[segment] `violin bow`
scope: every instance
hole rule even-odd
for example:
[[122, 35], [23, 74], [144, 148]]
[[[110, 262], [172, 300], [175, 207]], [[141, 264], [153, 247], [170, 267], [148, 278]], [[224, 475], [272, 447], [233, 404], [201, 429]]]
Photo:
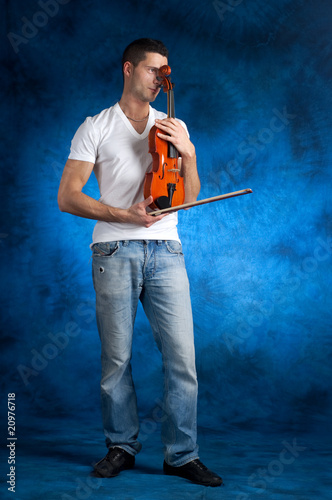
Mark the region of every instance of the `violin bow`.
[[248, 189], [241, 190], [228, 193], [201, 200], [198, 200], [194, 202], [186, 203], [173, 207], [157, 210], [149, 213], [149, 215], [157, 216], [157, 215], [169, 213], [193, 207], [221, 200], [234, 197], [252, 193], [252, 190], [248, 188]]

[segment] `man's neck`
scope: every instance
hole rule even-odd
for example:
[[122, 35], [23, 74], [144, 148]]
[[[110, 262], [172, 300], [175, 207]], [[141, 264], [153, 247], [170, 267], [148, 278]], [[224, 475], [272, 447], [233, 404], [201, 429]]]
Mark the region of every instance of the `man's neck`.
[[149, 113], [149, 102], [144, 102], [139, 100], [123, 94], [119, 102], [120, 107], [126, 116], [131, 118], [134, 120], [141, 120], [147, 117]]

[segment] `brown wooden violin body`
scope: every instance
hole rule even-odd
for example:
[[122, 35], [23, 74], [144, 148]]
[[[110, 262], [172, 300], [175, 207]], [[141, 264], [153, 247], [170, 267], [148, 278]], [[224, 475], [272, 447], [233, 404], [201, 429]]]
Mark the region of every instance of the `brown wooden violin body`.
[[[144, 195], [145, 199], [152, 195], [154, 201], [149, 207], [153, 209], [164, 209], [177, 206], [183, 204], [185, 196], [183, 178], [180, 174], [178, 150], [169, 142], [158, 137], [157, 133], [162, 131], [153, 125], [149, 133], [149, 152], [152, 156], [153, 161], [151, 171], [146, 174], [144, 186]], [[171, 118], [175, 118], [173, 85], [168, 77], [171, 71], [170, 67], [166, 65], [159, 69], [159, 79], [163, 88], [164, 92], [167, 92], [167, 116]]]
[[[247, 194], [252, 193], [252, 189], [246, 189], [225, 194], [206, 199], [184, 204], [185, 195], [183, 178], [180, 173], [178, 152], [174, 146], [169, 142], [158, 137], [158, 132], [163, 132], [154, 125], [149, 132], [149, 152], [152, 156], [153, 160], [151, 171], [146, 174], [144, 186], [144, 195], [145, 199], [152, 195], [154, 201], [148, 206], [155, 211], [151, 215], [164, 214], [225, 199]], [[171, 71], [170, 67], [166, 65], [159, 69], [158, 79], [167, 95], [167, 116], [171, 118], [175, 118], [173, 85], [169, 78]]]

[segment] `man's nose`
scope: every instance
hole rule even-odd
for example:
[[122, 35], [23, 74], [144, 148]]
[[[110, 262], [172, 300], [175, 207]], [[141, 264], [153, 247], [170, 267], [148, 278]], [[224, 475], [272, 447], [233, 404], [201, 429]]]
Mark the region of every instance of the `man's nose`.
[[162, 85], [163, 78], [159, 77], [161, 76], [156, 75], [154, 80], [154, 84], [159, 87], [163, 86]]

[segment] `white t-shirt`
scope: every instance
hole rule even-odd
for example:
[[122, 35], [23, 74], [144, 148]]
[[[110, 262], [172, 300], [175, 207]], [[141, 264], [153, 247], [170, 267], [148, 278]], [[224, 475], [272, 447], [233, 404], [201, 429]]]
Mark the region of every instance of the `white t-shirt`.
[[[118, 208], [128, 208], [133, 205], [144, 200], [143, 189], [145, 177], [145, 173], [152, 169], [152, 157], [148, 150], [148, 139], [149, 131], [154, 124], [156, 118], [161, 119], [166, 117], [165, 113], [159, 112], [150, 106], [148, 123], [142, 134], [137, 133], [117, 103], [93, 117], [88, 117], [77, 131], [72, 141], [69, 159], [85, 161], [94, 163], [94, 170], [100, 190], [100, 202]], [[98, 221], [93, 232], [93, 243], [124, 240], [175, 240], [180, 241], [177, 230], [177, 212], [165, 217], [148, 228], [133, 224]], [[186, 128], [185, 123], [180, 123]]]

